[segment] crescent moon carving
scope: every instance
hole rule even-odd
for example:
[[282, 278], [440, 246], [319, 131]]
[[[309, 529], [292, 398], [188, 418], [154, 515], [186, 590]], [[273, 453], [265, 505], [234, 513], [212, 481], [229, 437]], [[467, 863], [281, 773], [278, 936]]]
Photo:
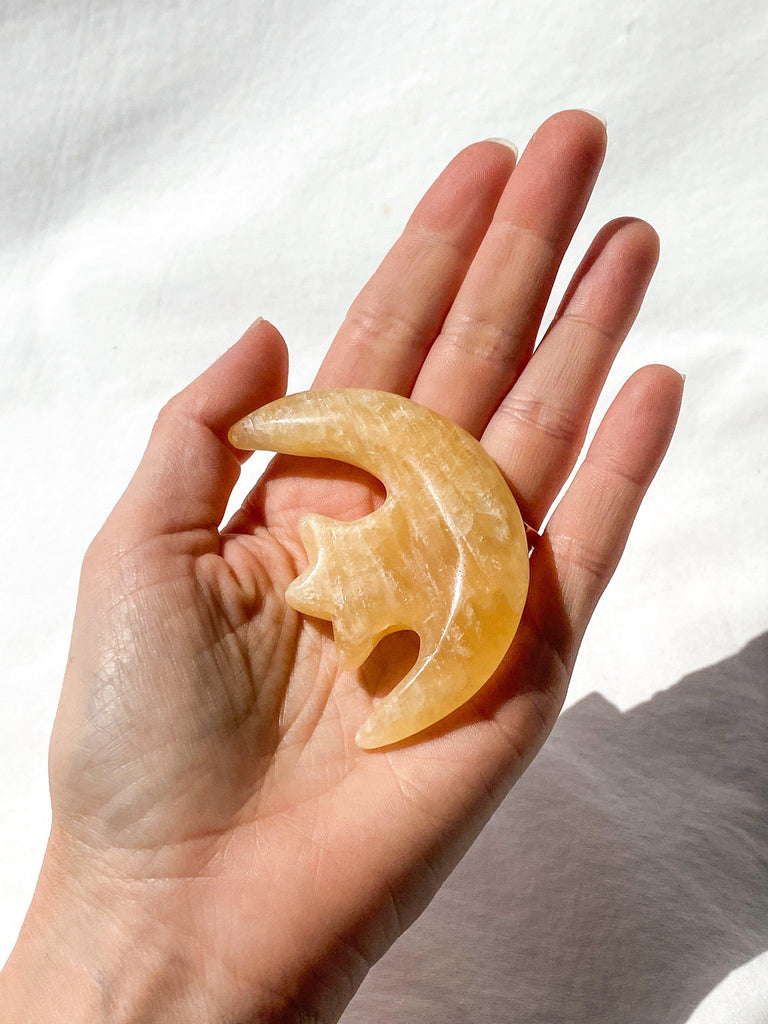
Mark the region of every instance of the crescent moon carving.
[[497, 466], [475, 438], [442, 416], [398, 395], [377, 391], [344, 388], [293, 394], [263, 407], [233, 425], [228, 438], [238, 448], [335, 459], [357, 466], [383, 481], [387, 497], [376, 511], [354, 522], [340, 522], [312, 512], [301, 520], [300, 530], [310, 566], [287, 588], [285, 601], [303, 614], [331, 620], [341, 668], [354, 670], [362, 664], [382, 637], [397, 630], [415, 630], [421, 641], [414, 667], [375, 708], [356, 736], [358, 745], [369, 750], [405, 739], [435, 723], [472, 697], [494, 672], [513, 640], [526, 600], [529, 577], [528, 548], [521, 512]]

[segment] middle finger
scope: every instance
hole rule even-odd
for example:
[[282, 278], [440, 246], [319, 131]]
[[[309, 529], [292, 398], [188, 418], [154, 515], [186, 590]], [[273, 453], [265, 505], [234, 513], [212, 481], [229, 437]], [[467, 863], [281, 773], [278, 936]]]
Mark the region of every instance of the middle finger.
[[548, 119], [531, 139], [501, 198], [491, 224], [415, 383], [411, 398], [445, 415], [478, 437], [528, 358], [560, 263], [588, 200], [604, 157], [606, 138], [604, 125], [590, 113], [575, 110], [563, 112]]

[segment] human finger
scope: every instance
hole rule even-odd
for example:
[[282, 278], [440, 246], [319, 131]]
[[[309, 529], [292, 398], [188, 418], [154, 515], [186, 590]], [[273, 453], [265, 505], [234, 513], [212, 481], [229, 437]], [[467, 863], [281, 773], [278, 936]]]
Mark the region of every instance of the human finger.
[[548, 119], [534, 135], [520, 159], [497, 206], [492, 221], [419, 374], [412, 393], [413, 399], [445, 415], [478, 436], [530, 355], [559, 264], [588, 201], [604, 157], [606, 138], [604, 125], [595, 117], [583, 111], [564, 111]]
[[543, 615], [536, 628], [566, 663], [571, 663], [590, 618], [619, 561], [640, 504], [666, 452], [678, 418], [682, 397], [683, 377], [669, 367], [656, 365], [638, 370], [622, 388], [600, 424], [582, 465], [550, 518], [543, 535], [540, 552], [537, 544], [531, 560], [531, 592], [551, 585], [553, 573], [557, 581], [558, 600], [564, 610], [564, 618]]
[[314, 386], [318, 388], [344, 386], [369, 387], [405, 394], [410, 390], [426, 351], [435, 338], [459, 286], [484, 235], [515, 162], [515, 150], [490, 139], [467, 147], [453, 159], [420, 201], [397, 242], [354, 301], [319, 370]]
[[637, 314], [658, 260], [658, 238], [654, 230], [642, 221], [626, 218], [609, 223], [599, 232], [575, 274], [548, 331], [521, 374], [492, 417], [481, 439], [512, 486], [525, 521], [536, 529], [565, 482], [581, 450], [594, 407], [614, 359]]
[[215, 530], [221, 521], [245, 454], [237, 451], [227, 442], [227, 429], [246, 413], [285, 394], [287, 375], [287, 351], [280, 333], [262, 318], [251, 325], [242, 338], [187, 387], [168, 402], [158, 416], [146, 450], [134, 477], [108, 520], [107, 529], [119, 529], [122, 544], [133, 544], [164, 534], [203, 529]]

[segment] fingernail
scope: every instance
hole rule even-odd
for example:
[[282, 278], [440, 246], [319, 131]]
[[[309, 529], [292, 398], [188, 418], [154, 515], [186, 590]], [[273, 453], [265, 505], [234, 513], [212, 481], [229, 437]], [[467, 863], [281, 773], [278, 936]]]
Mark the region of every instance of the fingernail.
[[508, 139], [501, 137], [489, 137], [485, 141], [497, 143], [505, 146], [513, 151], [516, 157], [519, 151], [517, 145]]
[[606, 117], [598, 112], [585, 108], [576, 108], [600, 121], [606, 131], [608, 126]]
[[259, 325], [263, 321], [263, 317], [260, 316], [255, 319], [239, 338], [224, 350], [224, 352], [228, 352], [239, 344], [247, 334]]

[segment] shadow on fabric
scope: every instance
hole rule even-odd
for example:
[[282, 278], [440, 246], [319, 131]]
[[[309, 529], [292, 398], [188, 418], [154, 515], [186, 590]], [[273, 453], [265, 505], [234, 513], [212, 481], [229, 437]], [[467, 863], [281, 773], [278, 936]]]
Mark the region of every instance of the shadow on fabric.
[[342, 1024], [469, 1024], [615, 1024], [620, 1021], [684, 1024], [699, 1002], [734, 968], [768, 948], [768, 782], [768, 632], [733, 657], [683, 678], [679, 683], [625, 714], [598, 695], [591, 695], [564, 713], [538, 758], [505, 801], [424, 914], [374, 968], [342, 1018]]

